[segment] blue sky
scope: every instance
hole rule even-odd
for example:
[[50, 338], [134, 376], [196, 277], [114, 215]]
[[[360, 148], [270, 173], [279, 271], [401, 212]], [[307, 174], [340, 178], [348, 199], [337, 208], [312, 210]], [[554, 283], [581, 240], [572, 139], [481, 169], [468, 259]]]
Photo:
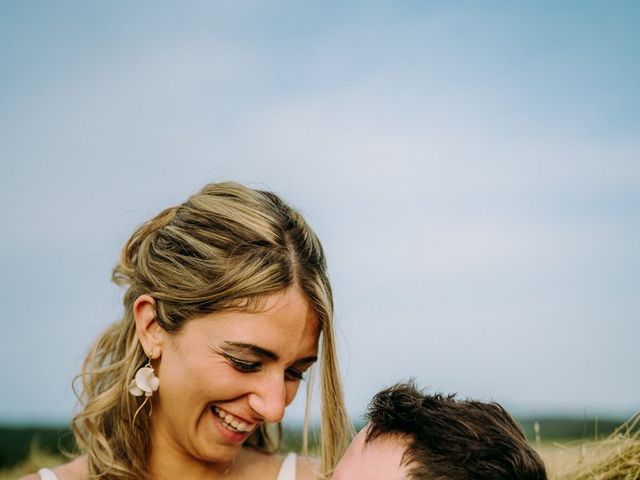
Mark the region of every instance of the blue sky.
[[640, 32], [639, 2], [248, 2], [4, 2], [0, 6], [0, 209], [5, 225], [0, 241], [3, 346], [0, 352], [0, 382], [8, 391], [0, 405], [0, 421], [57, 421], [69, 417], [74, 405], [69, 384], [94, 336], [120, 313], [120, 291], [108, 281], [120, 247], [134, 227], [170, 204], [180, 202], [206, 182], [230, 179], [275, 190], [304, 212], [326, 246], [336, 298], [336, 320], [349, 409], [357, 416], [373, 393], [383, 386], [411, 375], [430, 389], [499, 401], [518, 413], [631, 414], [640, 403], [637, 351], [640, 272]]

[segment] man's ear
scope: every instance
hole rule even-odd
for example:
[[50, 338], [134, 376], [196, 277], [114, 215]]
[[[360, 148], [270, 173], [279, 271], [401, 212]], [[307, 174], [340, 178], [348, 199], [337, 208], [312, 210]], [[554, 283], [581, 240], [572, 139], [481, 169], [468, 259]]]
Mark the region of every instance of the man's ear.
[[156, 319], [155, 300], [149, 295], [145, 295], [138, 296], [133, 305], [133, 312], [136, 328], [136, 332], [139, 340], [147, 356], [153, 359], [161, 357], [164, 337], [164, 331]]

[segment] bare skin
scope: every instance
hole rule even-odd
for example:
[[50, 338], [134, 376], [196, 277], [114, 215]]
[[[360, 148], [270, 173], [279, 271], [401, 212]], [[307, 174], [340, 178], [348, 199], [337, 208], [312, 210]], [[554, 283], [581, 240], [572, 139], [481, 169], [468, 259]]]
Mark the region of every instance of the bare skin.
[[[84, 480], [88, 479], [88, 464], [86, 455], [83, 455], [70, 462], [52, 469], [56, 474], [59, 480]], [[39, 480], [40, 476], [36, 473], [21, 478], [20, 480]]]
[[[249, 478], [275, 478], [279, 471], [284, 457], [280, 455], [269, 455], [244, 447], [239, 454], [233, 469], [224, 478], [231, 480], [239, 480]], [[68, 463], [52, 468], [59, 480], [88, 480], [88, 473], [87, 456], [84, 455]], [[318, 458], [298, 456], [296, 467], [296, 480], [317, 480], [320, 467]], [[19, 480], [40, 480], [38, 473], [25, 476]]]
[[409, 478], [406, 466], [402, 464], [402, 459], [408, 445], [407, 438], [388, 435], [383, 435], [370, 442], [366, 442], [367, 427], [355, 437], [347, 451], [336, 467], [331, 480], [405, 480]]

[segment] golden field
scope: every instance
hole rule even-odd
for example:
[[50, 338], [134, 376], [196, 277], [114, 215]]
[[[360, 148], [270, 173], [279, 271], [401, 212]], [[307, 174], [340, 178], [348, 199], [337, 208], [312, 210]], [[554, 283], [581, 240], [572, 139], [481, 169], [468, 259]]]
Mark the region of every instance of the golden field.
[[[640, 480], [640, 433], [638, 429], [640, 422], [640, 414], [637, 414], [606, 438], [598, 441], [581, 440], [568, 442], [552, 442], [536, 441], [534, 446], [545, 462], [550, 480]], [[0, 480], [14, 480], [28, 473], [36, 471], [42, 467], [50, 467], [64, 462], [64, 458], [44, 451], [34, 443], [31, 448], [31, 453], [27, 460], [9, 469], [0, 472]]]

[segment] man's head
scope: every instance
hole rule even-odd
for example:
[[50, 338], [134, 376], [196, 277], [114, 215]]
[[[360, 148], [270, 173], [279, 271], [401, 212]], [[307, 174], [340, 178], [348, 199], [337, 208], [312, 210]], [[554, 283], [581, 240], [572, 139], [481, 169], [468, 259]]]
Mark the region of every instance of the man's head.
[[517, 423], [500, 405], [469, 400], [459, 401], [452, 396], [430, 395], [424, 394], [411, 384], [398, 384], [377, 394], [371, 402], [367, 416], [369, 423], [356, 437], [335, 470], [333, 480], [416, 480], [420, 479], [437, 480], [547, 480], [544, 464], [528, 443]]

